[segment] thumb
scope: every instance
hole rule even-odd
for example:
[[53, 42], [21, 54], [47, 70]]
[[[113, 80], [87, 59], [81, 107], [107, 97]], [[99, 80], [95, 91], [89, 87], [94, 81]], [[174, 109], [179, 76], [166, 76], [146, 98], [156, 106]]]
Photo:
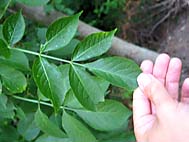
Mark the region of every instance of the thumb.
[[168, 93], [167, 91], [161, 82], [160, 82], [152, 76], [153, 75], [141, 73], [138, 77], [137, 79], [139, 86], [139, 87], [143, 92], [150, 100], [155, 105], [156, 109], [157, 109], [163, 105], [168, 104], [174, 104], [174, 101]]

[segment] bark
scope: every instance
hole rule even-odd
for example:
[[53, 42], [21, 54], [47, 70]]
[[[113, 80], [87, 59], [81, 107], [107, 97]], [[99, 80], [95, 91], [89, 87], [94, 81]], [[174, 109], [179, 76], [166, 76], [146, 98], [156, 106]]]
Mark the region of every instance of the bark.
[[[126, 57], [130, 58], [134, 60], [138, 63], [146, 59], [150, 59], [150, 60], [154, 61], [158, 55], [158, 53], [142, 47], [140, 47], [131, 43], [129, 43], [117, 37], [114, 37], [113, 40], [112, 47], [109, 51], [109, 54], [114, 55]], [[30, 7], [20, 4], [16, 4], [16, 5], [13, 9], [13, 10], [17, 10], [22, 9], [23, 14], [28, 18], [38, 22], [42, 24], [47, 26], [55, 20], [60, 17], [65, 16], [65, 15], [59, 12], [55, 11], [51, 13], [48, 15], [44, 12], [43, 8], [39, 7]], [[83, 38], [92, 33], [98, 32], [102, 31], [85, 23], [81, 21], [79, 23], [78, 30], [80, 34], [80, 37]]]

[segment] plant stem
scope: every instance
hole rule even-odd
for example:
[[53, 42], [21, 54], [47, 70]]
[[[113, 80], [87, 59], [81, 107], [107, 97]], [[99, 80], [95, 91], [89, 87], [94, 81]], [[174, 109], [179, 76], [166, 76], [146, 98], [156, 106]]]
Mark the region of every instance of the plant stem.
[[54, 60], [62, 62], [69, 63], [69, 64], [72, 62], [64, 59], [63, 59], [51, 56], [43, 54], [42, 54], [35, 52], [23, 49], [19, 48], [11, 48], [11, 49], [23, 52], [29, 54], [36, 55], [34, 56], [39, 56]]
[[36, 52], [34, 52], [32, 51], [19, 48], [11, 48], [11, 49], [22, 52], [33, 55], [38, 56], [39, 56], [53, 60], [67, 63], [77, 65], [85, 68], [87, 67], [83, 64], [78, 63], [63, 59], [51, 56], [43, 54]]
[[[39, 104], [40, 102], [40, 104], [48, 106], [53, 107], [53, 105], [49, 103], [41, 101], [37, 101], [39, 100], [25, 98], [14, 95], [12, 97], [16, 99], [28, 102], [36, 104]], [[61, 109], [65, 109], [69, 110], [74, 111], [75, 109], [63, 106], [60, 106]]]

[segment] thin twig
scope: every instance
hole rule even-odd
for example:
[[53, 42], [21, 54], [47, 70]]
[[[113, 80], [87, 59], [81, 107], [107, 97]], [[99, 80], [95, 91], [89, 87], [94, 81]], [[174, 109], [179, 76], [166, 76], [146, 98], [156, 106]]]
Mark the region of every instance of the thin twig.
[[[35, 104], [39, 104], [39, 103], [43, 105], [48, 106], [53, 108], [53, 105], [49, 103], [41, 101], [40, 101], [33, 99], [24, 98], [19, 96], [13, 95], [12, 96], [12, 97], [18, 100], [21, 100], [27, 102], [34, 103]], [[69, 110], [74, 111], [75, 109], [63, 106], [60, 106], [61, 109], [65, 109]]]

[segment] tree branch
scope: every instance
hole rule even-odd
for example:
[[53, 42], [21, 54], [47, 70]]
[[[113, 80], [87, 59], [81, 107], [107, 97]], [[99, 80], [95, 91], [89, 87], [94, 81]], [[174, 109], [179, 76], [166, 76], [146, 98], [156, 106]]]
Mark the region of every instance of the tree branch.
[[[151, 51], [147, 49], [127, 42], [117, 37], [114, 37], [113, 40], [112, 47], [109, 51], [109, 54], [114, 55], [126, 57], [128, 57], [134, 60], [138, 63], [146, 59], [152, 60], [153, 62], [158, 55], [158, 53]], [[40, 23], [47, 26], [52, 22], [58, 18], [64, 16], [66, 16], [65, 15], [59, 12], [55, 11], [46, 16], [46, 13], [44, 11], [42, 7], [30, 7], [20, 4], [16, 4], [16, 6], [11, 10], [18, 10], [22, 9], [23, 14], [30, 19], [31, 19]], [[78, 30], [80, 34], [81, 39], [82, 38], [86, 37], [86, 36], [96, 32], [98, 32], [102, 31], [85, 23], [81, 21], [79, 23]]]

